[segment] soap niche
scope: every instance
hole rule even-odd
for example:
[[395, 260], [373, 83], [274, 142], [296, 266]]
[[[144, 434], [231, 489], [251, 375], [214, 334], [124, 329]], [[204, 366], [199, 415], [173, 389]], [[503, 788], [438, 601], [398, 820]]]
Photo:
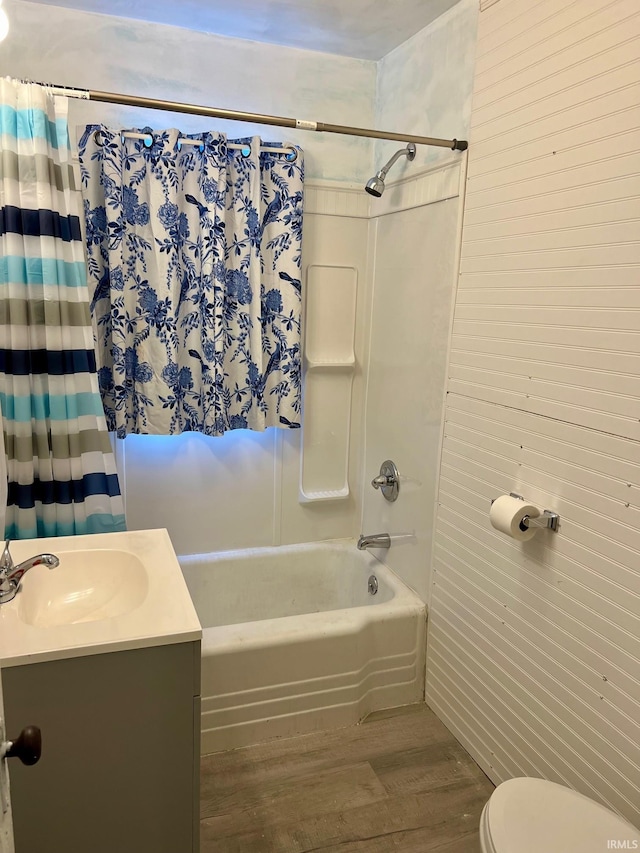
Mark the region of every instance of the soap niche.
[[307, 270], [305, 320], [305, 381], [303, 407], [303, 426], [300, 489], [300, 502], [342, 499], [349, 496], [348, 470], [352, 388], [356, 362], [354, 346], [357, 291], [357, 269], [349, 266], [310, 265]]

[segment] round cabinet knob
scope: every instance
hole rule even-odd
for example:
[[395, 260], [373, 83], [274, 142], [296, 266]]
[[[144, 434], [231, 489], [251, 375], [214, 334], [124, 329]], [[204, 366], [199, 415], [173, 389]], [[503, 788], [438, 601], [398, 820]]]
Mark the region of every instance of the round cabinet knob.
[[11, 742], [11, 745], [5, 754], [7, 758], [19, 758], [22, 763], [29, 766], [34, 765], [38, 762], [41, 756], [42, 748], [42, 738], [40, 729], [35, 726], [28, 726], [23, 729], [18, 738]]

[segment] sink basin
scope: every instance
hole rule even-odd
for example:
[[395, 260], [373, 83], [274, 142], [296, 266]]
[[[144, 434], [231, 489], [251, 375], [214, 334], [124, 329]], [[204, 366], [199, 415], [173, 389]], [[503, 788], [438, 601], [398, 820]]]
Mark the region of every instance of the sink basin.
[[35, 566], [24, 575], [18, 595], [0, 606], [0, 666], [6, 667], [200, 640], [202, 632], [167, 530], [157, 529], [127, 531], [14, 541], [10, 546], [15, 564], [45, 552], [55, 554], [60, 560], [59, 566], [50, 570], [44, 565]]
[[25, 575], [17, 599], [19, 618], [26, 624], [39, 627], [49, 627], [99, 621], [116, 617], [132, 612], [145, 601], [149, 585], [145, 566], [136, 555], [127, 551], [114, 549], [93, 549], [82, 551], [55, 551], [61, 563], [57, 568], [50, 570], [44, 565], [36, 566]]

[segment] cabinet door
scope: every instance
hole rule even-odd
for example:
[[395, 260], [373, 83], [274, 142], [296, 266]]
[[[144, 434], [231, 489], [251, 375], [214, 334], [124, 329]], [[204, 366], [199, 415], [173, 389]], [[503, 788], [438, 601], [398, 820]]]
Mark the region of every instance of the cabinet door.
[[194, 850], [194, 802], [198, 797], [195, 759], [194, 700], [199, 643], [180, 643], [8, 667], [4, 671], [5, 713], [11, 735], [24, 723], [37, 722], [44, 734], [45, 752], [35, 769], [12, 763], [11, 778], [15, 853], [186, 853]]

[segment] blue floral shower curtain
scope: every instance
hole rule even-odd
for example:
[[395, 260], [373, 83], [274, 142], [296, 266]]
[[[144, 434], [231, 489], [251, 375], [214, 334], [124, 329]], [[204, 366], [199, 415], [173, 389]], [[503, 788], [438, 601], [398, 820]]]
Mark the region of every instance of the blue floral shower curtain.
[[243, 148], [231, 148], [223, 134], [208, 133], [187, 137], [175, 130], [123, 132], [88, 125], [79, 143], [92, 297], [92, 309], [97, 338], [98, 375], [108, 425], [120, 438], [130, 433], [169, 434], [195, 430], [214, 436], [236, 428], [298, 427], [300, 420], [301, 376], [300, 322], [303, 173], [302, 151], [292, 163], [284, 149], [277, 153], [262, 152], [259, 137], [233, 142]]
[[98, 387], [80, 223], [81, 199], [70, 154], [66, 98], [52, 98], [42, 86], [6, 79], [0, 80], [0, 386], [0, 403], [8, 484], [5, 537], [26, 538], [115, 531], [125, 529], [124, 509]]

